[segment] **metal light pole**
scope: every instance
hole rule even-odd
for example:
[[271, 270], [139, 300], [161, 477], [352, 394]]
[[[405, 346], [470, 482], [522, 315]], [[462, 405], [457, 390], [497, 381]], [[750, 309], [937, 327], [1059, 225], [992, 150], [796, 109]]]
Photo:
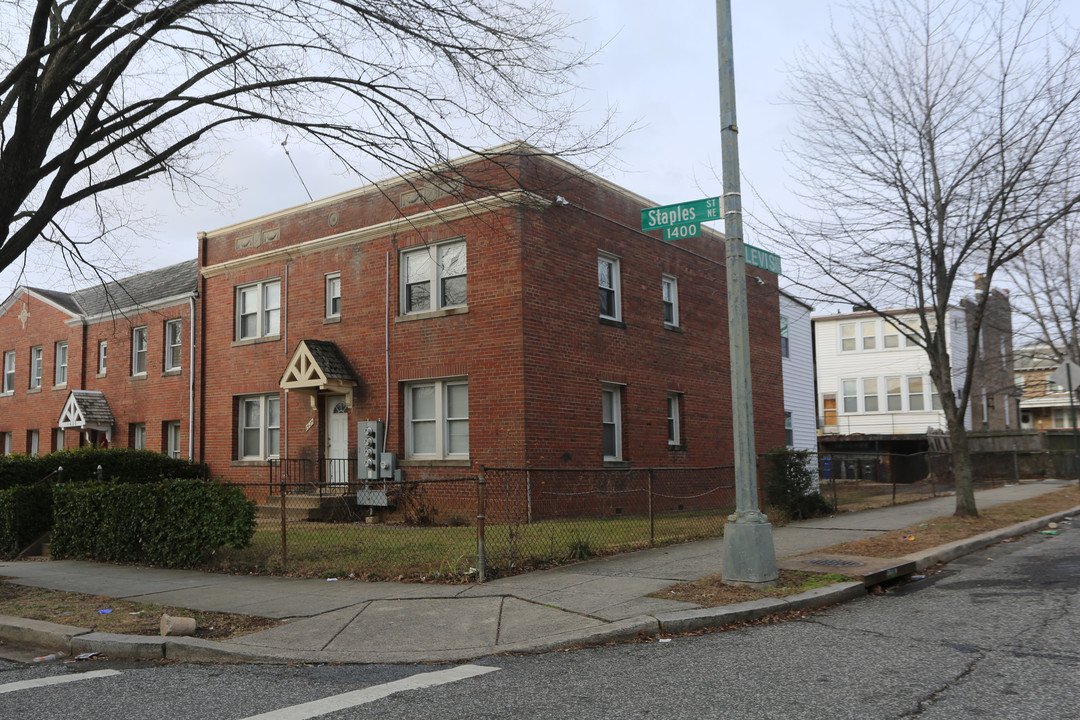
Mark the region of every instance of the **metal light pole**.
[[736, 479], [736, 512], [729, 517], [724, 529], [723, 558], [723, 580], [728, 583], [766, 585], [775, 583], [778, 577], [771, 527], [758, 505], [747, 304], [747, 298], [741, 206], [730, 0], [716, 0], [717, 16], [724, 218], [731, 375], [732, 414], [734, 434], [734, 455]]

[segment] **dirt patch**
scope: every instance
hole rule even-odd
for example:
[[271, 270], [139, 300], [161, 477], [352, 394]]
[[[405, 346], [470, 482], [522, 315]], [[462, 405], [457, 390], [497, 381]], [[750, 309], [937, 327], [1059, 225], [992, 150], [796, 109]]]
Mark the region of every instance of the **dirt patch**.
[[766, 598], [781, 598], [839, 582], [851, 581], [849, 577], [835, 574], [779, 570], [777, 583], [775, 587], [761, 589], [739, 585], [726, 585], [718, 574], [695, 582], [678, 584], [652, 594], [651, 597], [688, 602], [704, 607], [711, 607], [732, 604]]
[[978, 518], [961, 518], [954, 516], [940, 517], [877, 536], [844, 543], [821, 549], [821, 553], [862, 555], [874, 557], [893, 558], [928, 549], [1036, 518], [1077, 507], [1080, 503], [1080, 489], [1074, 486], [1023, 501], [982, 509]]
[[[819, 553], [895, 558], [1058, 512], [1080, 506], [1080, 489], [1074, 486], [1019, 502], [987, 508], [976, 518], [940, 517], [877, 536], [824, 548]], [[714, 607], [765, 598], [779, 598], [850, 579], [841, 575], [780, 570], [777, 587], [764, 589], [724, 584], [719, 574], [694, 582], [674, 585], [652, 594], [652, 597], [683, 601], [706, 607]]]
[[160, 621], [162, 614], [184, 617], [194, 617], [196, 621], [195, 637], [213, 640], [225, 640], [272, 628], [283, 623], [278, 619], [222, 613], [195, 611], [173, 607], [130, 602], [97, 596], [17, 585], [0, 579], [0, 614], [85, 628], [99, 632], [153, 636], [160, 635]]

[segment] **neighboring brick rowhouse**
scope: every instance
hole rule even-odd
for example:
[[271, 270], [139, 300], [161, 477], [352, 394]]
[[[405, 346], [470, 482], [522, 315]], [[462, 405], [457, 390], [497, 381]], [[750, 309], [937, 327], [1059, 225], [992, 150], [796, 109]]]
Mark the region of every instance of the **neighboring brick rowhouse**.
[[[724, 252], [717, 235], [671, 243], [640, 231], [640, 210], [652, 203], [560, 161], [504, 154], [459, 168], [456, 189], [472, 203], [443, 190], [455, 177], [431, 181], [416, 177], [390, 181], [200, 235], [194, 412], [195, 458], [207, 462], [213, 475], [236, 481], [267, 482], [267, 455], [292, 460], [357, 457], [359, 421], [384, 420], [387, 450], [396, 453], [407, 478], [467, 476], [487, 467], [706, 467], [731, 465], [730, 378]], [[777, 276], [747, 267], [756, 440], [759, 452], [784, 443]], [[323, 378], [307, 357], [296, 357], [299, 371], [286, 380], [283, 375], [303, 339], [332, 342], [355, 379]], [[122, 433], [141, 402], [137, 382], [111, 376], [105, 390]], [[598, 261], [602, 254], [616, 270], [615, 317], [601, 318]], [[662, 277], [677, 289], [677, 321], [666, 324]], [[403, 283], [403, 265], [409, 262], [418, 275]], [[618, 415], [604, 418], [604, 403], [613, 399]], [[167, 420], [169, 409], [153, 406], [157, 423]], [[147, 376], [162, 383], [160, 363]], [[85, 341], [92, 353], [98, 339], [92, 333]], [[19, 323], [8, 311], [0, 321]], [[416, 307], [406, 307], [407, 290]]]
[[[148, 450], [168, 451], [168, 423], [179, 423], [179, 434], [172, 436], [183, 456], [188, 453], [191, 370], [191, 302], [183, 296], [184, 288], [194, 288], [196, 265], [189, 262], [72, 294], [21, 287], [0, 306], [0, 353], [15, 352], [15, 378], [11, 392], [0, 394], [0, 433], [11, 433], [11, 452], [31, 452], [31, 431], [37, 431], [39, 453], [58, 449], [58, 420], [72, 389], [103, 391], [116, 421], [107, 442], [119, 446], [134, 446], [136, 425], [144, 429], [139, 440]], [[63, 446], [69, 448], [104, 440], [104, 434], [87, 434], [74, 426], [63, 431]], [[166, 370], [166, 324], [179, 323], [179, 349], [171, 348], [174, 367]], [[42, 365], [40, 387], [31, 387], [33, 348], [41, 348]], [[66, 343], [66, 372], [62, 382], [57, 370], [60, 343]], [[106, 343], [104, 372], [99, 372], [100, 343]], [[136, 357], [132, 344], [139, 328], [140, 352]]]

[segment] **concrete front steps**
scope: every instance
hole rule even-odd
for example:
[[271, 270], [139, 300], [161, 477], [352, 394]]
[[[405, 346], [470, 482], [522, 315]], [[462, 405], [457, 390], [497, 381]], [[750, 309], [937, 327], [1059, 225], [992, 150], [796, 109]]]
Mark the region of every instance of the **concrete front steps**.
[[[314, 494], [287, 494], [285, 498], [285, 521], [303, 521], [324, 522], [345, 520], [355, 513], [357, 508], [355, 494], [320, 495]], [[266, 499], [263, 504], [257, 507], [256, 519], [261, 522], [280, 521], [282, 510], [280, 495], [274, 495]]]

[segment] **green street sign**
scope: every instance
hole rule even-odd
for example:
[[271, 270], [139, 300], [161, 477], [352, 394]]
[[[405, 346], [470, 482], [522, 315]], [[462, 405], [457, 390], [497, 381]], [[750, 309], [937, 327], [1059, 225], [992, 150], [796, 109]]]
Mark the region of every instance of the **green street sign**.
[[781, 269], [781, 259], [779, 255], [764, 250], [748, 244], [744, 243], [745, 257], [745, 263], [752, 266], [780, 275], [782, 274]]
[[647, 231], [722, 219], [722, 208], [719, 196], [690, 202], [644, 209], [641, 213], [643, 231]]
[[694, 223], [682, 224], [663, 228], [663, 239], [666, 241], [678, 240], [688, 238], [700, 237], [702, 233], [700, 223]]

